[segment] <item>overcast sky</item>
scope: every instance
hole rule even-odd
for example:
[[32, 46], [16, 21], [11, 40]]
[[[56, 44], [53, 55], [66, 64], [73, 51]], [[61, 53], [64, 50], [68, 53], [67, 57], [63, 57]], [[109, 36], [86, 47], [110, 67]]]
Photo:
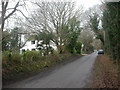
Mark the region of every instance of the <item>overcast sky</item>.
[[[92, 7], [97, 4], [101, 4], [101, 0], [59, 0], [62, 1], [66, 1], [73, 2], [71, 1], [75, 2], [74, 1], [76, 2], [76, 7], [80, 7], [82, 5], [84, 10], [88, 9], [88, 8]], [[29, 2], [27, 2], [27, 6], [31, 9], [30, 10], [32, 9], [32, 5], [29, 1], [48, 1], [46, 2], [51, 1], [60, 1], [58, 0], [25, 0]], [[12, 6], [13, 8], [18, 0], [9, 0], [10, 3], [9, 3], [8, 7], [12, 8]], [[1, 7], [0, 9], [1, 11]], [[21, 1], [22, 1], [23, 0], [21, 0]], [[23, 11], [24, 11], [24, 10], [23, 9]]]
[[[69, 2], [74, 1], [75, 1], [77, 5], [78, 6], [83, 5], [84, 7], [84, 9], [88, 9], [88, 8], [93, 6], [97, 4], [101, 4], [101, 0], [60, 0], [62, 1], [71, 1]], [[8, 1], [13, 3], [13, 1], [15, 2], [16, 1], [17, 3], [18, 0], [10, 0]], [[42, 1], [55, 1], [57, 0], [40, 0]], [[39, 0], [32, 0], [33, 1], [41, 1]], [[28, 0], [28, 1], [32, 1], [30, 0]], [[30, 3], [29, 4], [31, 7]], [[11, 4], [10, 6], [12, 6]], [[59, 1], [59, 0], [58, 0], [58, 1]]]
[[101, 4], [101, 1], [99, 0], [73, 0], [77, 2], [76, 3], [78, 6], [83, 5], [84, 9], [83, 7], [84, 10], [88, 9], [88, 8], [93, 6], [97, 4]]
[[[95, 6], [93, 5], [101, 4], [101, 1], [99, 0], [42, 0], [43, 1], [48, 1], [46, 2], [51, 1], [65, 1], [72, 2], [76, 2], [76, 7], [80, 7], [82, 4], [83, 8], [84, 11], [90, 8], [91, 7]], [[10, 3], [9, 3], [8, 7], [12, 8], [12, 6], [13, 8], [18, 0], [9, 0]], [[28, 7], [31, 12], [33, 6], [32, 5], [29, 1], [32, 1], [30, 0], [25, 0], [28, 1], [27, 4]], [[27, 16], [30, 15], [30, 11], [29, 13], [25, 11], [27, 10], [23, 9], [20, 7], [21, 8], [23, 13]], [[17, 11], [17, 15], [22, 16], [22, 14], [18, 12]], [[31, 0], [34, 1], [38, 1], [36, 0]], [[39, 0], [37, 0], [39, 1], [41, 1]], [[23, 0], [21, 0], [21, 1], [22, 1]], [[13, 26], [14, 26], [14, 25], [13, 24]]]

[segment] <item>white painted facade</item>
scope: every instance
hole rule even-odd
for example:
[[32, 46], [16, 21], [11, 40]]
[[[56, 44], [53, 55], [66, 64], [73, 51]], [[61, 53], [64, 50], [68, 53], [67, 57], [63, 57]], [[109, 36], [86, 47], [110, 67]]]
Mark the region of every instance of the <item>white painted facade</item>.
[[[27, 51], [27, 50], [31, 51], [34, 50], [38, 51], [40, 49], [37, 47], [37, 43], [41, 44], [40, 43], [43, 41], [38, 42], [37, 40], [32, 40], [34, 41], [27, 41], [25, 45], [23, 45], [25, 46], [20, 49], [20, 53], [22, 53], [22, 51]], [[56, 48], [54, 41], [53, 43], [51, 40], [50, 45], [54, 50], [57, 50], [57, 46]]]

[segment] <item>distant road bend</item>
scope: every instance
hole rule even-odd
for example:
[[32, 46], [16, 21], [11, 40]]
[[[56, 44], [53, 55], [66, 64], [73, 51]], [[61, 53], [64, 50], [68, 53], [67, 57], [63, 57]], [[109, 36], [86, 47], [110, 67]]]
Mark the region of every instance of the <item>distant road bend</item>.
[[63, 65], [63, 66], [58, 68], [58, 67], [53, 70], [49, 74], [42, 77], [41, 78], [39, 74], [35, 76], [29, 78], [22, 81], [17, 82], [13, 84], [6, 86], [4, 87], [7, 88], [82, 88], [86, 86], [90, 81], [90, 77], [92, 74], [91, 72], [95, 61], [96, 59], [97, 54], [95, 51], [94, 53], [87, 55], [86, 55], [67, 64]]

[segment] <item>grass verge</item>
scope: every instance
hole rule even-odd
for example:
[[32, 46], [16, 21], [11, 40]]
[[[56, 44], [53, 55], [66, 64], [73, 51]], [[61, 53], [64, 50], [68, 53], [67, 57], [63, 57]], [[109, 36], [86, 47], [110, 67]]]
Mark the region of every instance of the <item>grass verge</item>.
[[69, 59], [73, 57], [79, 56], [81, 55], [76, 55], [74, 56], [68, 53], [64, 53], [66, 54], [57, 54], [46, 56], [43, 60], [33, 61], [35, 62], [24, 63], [14, 64], [10, 66], [5, 67], [7, 68], [2, 68], [2, 76], [3, 76], [2, 78], [3, 86], [6, 85], [7, 85], [11, 83], [13, 83], [17, 81], [22, 80], [31, 76], [38, 74], [39, 72], [43, 71], [48, 68], [56, 65], [62, 62], [68, 61]]
[[119, 79], [118, 81], [119, 75], [119, 71], [115, 62], [112, 61], [114, 60], [110, 60], [110, 58], [106, 55], [98, 55], [97, 59], [95, 63], [95, 66], [93, 72], [94, 72], [92, 85], [89, 87], [94, 88], [118, 88], [119, 86]]

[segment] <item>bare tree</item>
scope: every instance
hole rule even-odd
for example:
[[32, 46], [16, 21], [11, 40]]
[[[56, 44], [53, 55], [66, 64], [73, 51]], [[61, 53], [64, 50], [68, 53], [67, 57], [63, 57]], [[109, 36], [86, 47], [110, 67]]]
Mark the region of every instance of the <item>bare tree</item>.
[[92, 44], [94, 47], [94, 49], [98, 50], [102, 48], [102, 42], [98, 39], [94, 39]]
[[[14, 1], [15, 6], [8, 6], [12, 4], [10, 3], [13, 3], [13, 1], [5, 0], [1, 0], [2, 4], [1, 7], [2, 5], [1, 18], [0, 16], [1, 23], [0, 21], [1, 29], [0, 27], [1, 33], [1, 41], [0, 39], [1, 43], [5, 40], [3, 39], [5, 39], [9, 36], [3, 36], [2, 38], [3, 31], [6, 24], [6, 21], [10, 21], [11, 16], [15, 17], [13, 15], [17, 13], [15, 12], [18, 12], [22, 14], [25, 18], [27, 18], [25, 14], [21, 11], [21, 8], [24, 9], [22, 8], [26, 9], [26, 1], [28, 0], [20, 0]], [[17, 18], [18, 22], [21, 22], [18, 20]], [[25, 32], [19, 31], [23, 33]], [[16, 15], [15, 18], [17, 17]], [[19, 27], [18, 25], [17, 27]]]
[[87, 26], [87, 28], [85, 27], [82, 31], [80, 35], [79, 39], [83, 44], [84, 45], [83, 50], [87, 53], [91, 52], [93, 49], [92, 43], [94, 38], [94, 34], [92, 30], [91, 32], [90, 28], [89, 30]]
[[38, 8], [32, 13], [34, 14], [31, 14], [31, 18], [29, 19], [29, 23], [32, 27], [35, 32], [43, 32], [41, 31], [45, 30], [49, 32], [52, 32], [54, 34], [54, 38], [53, 41], [56, 45], [59, 51], [63, 45], [64, 45], [66, 37], [65, 39], [66, 36], [67, 38], [67, 32], [65, 35], [65, 27], [67, 27], [69, 22], [70, 22], [70, 19], [74, 17], [75, 18], [78, 20], [80, 20], [80, 15], [81, 17], [82, 10], [81, 8], [78, 10], [75, 9], [75, 3], [73, 2], [36, 2], [33, 4], [37, 5]]
[[[1, 6], [2, 8], [0, 20], [1, 20], [0, 25], [1, 23], [1, 30], [3, 31], [5, 23], [5, 21], [9, 19], [12, 15], [15, 15], [13, 14], [17, 11], [21, 13], [25, 18], [27, 18], [25, 14], [17, 7], [20, 7], [21, 6], [26, 9], [26, 1], [28, 0], [20, 0], [14, 1], [15, 5], [14, 7], [10, 6], [7, 5], [11, 4], [12, 0], [11, 2], [8, 0], [1, 0], [2, 5]], [[23, 6], [24, 6], [25, 7], [23, 7]]]
[[9, 0], [4, 0], [0, 1], [2, 2], [2, 13], [1, 17], [2, 19], [1, 29], [3, 32], [5, 21], [6, 20], [12, 15], [13, 15], [19, 5], [19, 1], [17, 2], [14, 8], [11, 9], [13, 9], [7, 16], [6, 14], [8, 7], [7, 9], [9, 2]]

